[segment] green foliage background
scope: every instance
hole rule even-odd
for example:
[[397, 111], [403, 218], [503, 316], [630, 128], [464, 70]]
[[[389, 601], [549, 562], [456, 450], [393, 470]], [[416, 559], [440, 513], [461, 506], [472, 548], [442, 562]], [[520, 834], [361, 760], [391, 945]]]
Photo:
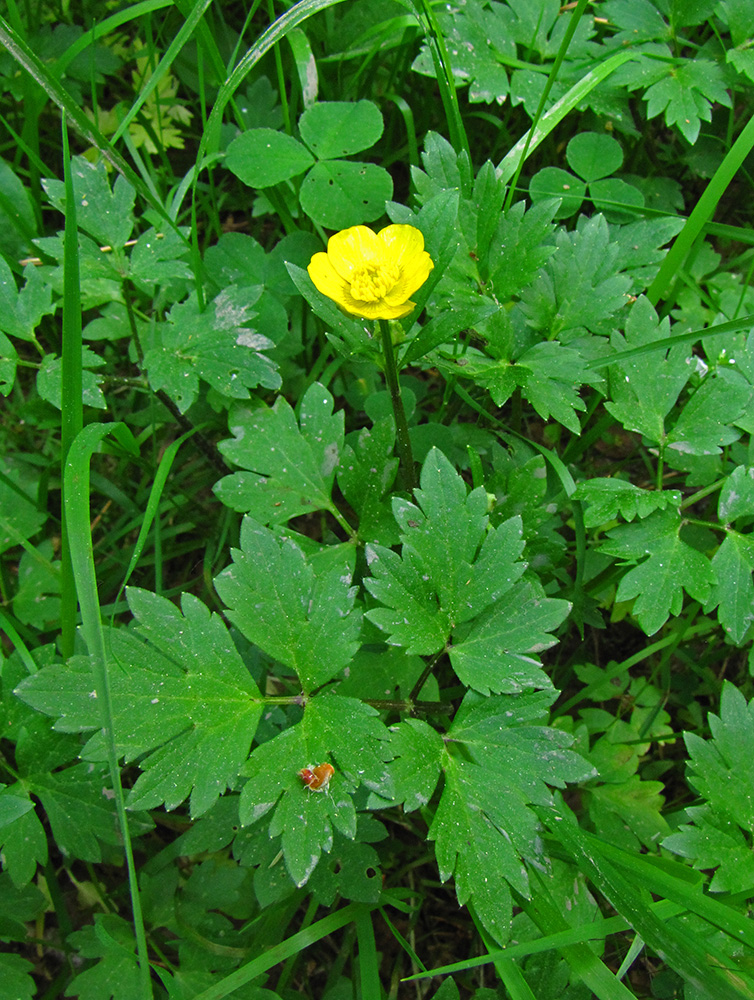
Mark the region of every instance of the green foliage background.
[[[80, 4], [10, 1], [0, 21], [0, 470], [0, 998], [77, 996], [90, 1000], [326, 997], [551, 998], [754, 998], [753, 813], [754, 325], [752, 198], [754, 9], [748, 0], [609, 0], [560, 6], [557, 0], [331, 0]], [[345, 314], [313, 287], [305, 267], [335, 229], [393, 222], [417, 226], [435, 265], [409, 316], [389, 327], [418, 474], [400, 467], [380, 329]], [[311, 793], [298, 771], [325, 762], [335, 769], [326, 791]]]

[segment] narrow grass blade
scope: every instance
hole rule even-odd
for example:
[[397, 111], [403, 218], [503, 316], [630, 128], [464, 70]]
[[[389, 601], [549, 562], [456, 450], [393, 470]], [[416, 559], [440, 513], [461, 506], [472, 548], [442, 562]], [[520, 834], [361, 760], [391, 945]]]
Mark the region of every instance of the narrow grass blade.
[[[646, 872], [638, 879], [634, 863], [639, 858], [631, 856], [632, 878], [625, 877], [607, 857], [615, 853], [598, 838], [585, 834], [567, 818], [555, 812], [542, 810], [541, 815], [549, 830], [567, 852], [571, 859], [619, 913], [626, 917], [648, 946], [662, 955], [665, 961], [689, 984], [719, 1000], [754, 1000], [754, 985], [736, 968], [731, 966], [731, 960], [708, 940], [690, 931], [660, 920], [647, 905], [647, 899], [634, 888], [638, 884], [665, 894], [670, 887], [666, 880], [659, 879], [654, 865], [650, 878]], [[685, 896], [689, 909], [708, 919], [709, 908], [706, 904], [713, 902], [683, 883], [685, 889], [680, 888], [681, 880], [675, 879], [675, 899]]]
[[150, 1000], [152, 993], [146, 938], [135, 866], [116, 751], [105, 642], [102, 625], [90, 527], [90, 474], [89, 465], [92, 454], [106, 435], [113, 434], [125, 449], [138, 453], [133, 437], [124, 424], [92, 424], [82, 430], [71, 445], [65, 466], [63, 487], [65, 521], [68, 526], [72, 567], [81, 610], [82, 629], [91, 660], [94, 684], [101, 716], [116, 807], [126, 858], [140, 971], [140, 1000]]
[[515, 174], [521, 161], [523, 150], [527, 151], [527, 156], [533, 152], [565, 117], [600, 83], [625, 63], [637, 57], [631, 51], [622, 51], [614, 54], [586, 75], [576, 84], [551, 108], [542, 117], [538, 124], [530, 129], [513, 147], [499, 163], [497, 169], [498, 176], [507, 184]]
[[19, 655], [28, 673], [32, 674], [37, 672], [38, 668], [29, 650], [18, 632], [8, 616], [0, 606], [0, 629], [5, 633]]
[[664, 260], [655, 278], [647, 291], [647, 296], [655, 307], [664, 296], [673, 278], [685, 260], [691, 248], [705, 225], [711, 218], [722, 196], [754, 146], [754, 118], [752, 116], [712, 177], [684, 226]]
[[667, 338], [657, 340], [642, 346], [587, 362], [586, 368], [596, 369], [605, 367], [637, 357], [647, 355], [657, 351], [665, 351], [677, 345], [687, 343], [694, 343], [704, 337], [742, 330], [750, 330], [754, 324], [754, 313], [729, 321], [704, 328], [690, 331]]
[[362, 1000], [381, 1000], [382, 994], [379, 975], [379, 966], [371, 910], [362, 909], [355, 921], [357, 937], [361, 994]]
[[[63, 115], [62, 130], [66, 206], [64, 236], [64, 284], [62, 314], [61, 478], [63, 476], [70, 447], [83, 426], [82, 369], [82, 332], [81, 299], [76, 202], [74, 195], [68, 141], [67, 122]], [[70, 552], [70, 530], [65, 513], [65, 503], [63, 509], [61, 544], [61, 651], [65, 659], [73, 655], [77, 614], [77, 597]]]
[[532, 143], [534, 135], [541, 119], [546, 103], [581, 17], [586, 7], [588, 0], [579, 0], [572, 14], [567, 28], [550, 71], [530, 128], [526, 134], [518, 165], [508, 190], [503, 211], [506, 215], [512, 205], [519, 178], [528, 154], [529, 147]]
[[120, 598], [140, 558], [155, 518], [158, 512], [163, 490], [175, 458], [182, 444], [202, 428], [198, 426], [193, 428], [171, 443], [162, 456], [153, 482], [135, 546], [125, 575], [115, 600], [115, 606], [119, 603]]
[[306, 948], [315, 944], [323, 938], [356, 920], [365, 908], [363, 904], [351, 903], [292, 936], [245, 965], [209, 988], [194, 996], [193, 1000], [222, 1000], [253, 979]]

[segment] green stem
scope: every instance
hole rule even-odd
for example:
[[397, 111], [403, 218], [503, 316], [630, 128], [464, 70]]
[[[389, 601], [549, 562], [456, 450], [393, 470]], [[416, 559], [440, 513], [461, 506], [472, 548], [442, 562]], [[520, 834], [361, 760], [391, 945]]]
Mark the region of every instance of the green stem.
[[389, 322], [380, 318], [378, 322], [382, 340], [385, 376], [390, 394], [396, 427], [397, 443], [402, 476], [405, 488], [410, 492], [417, 487], [414, 462], [405, 412], [402, 401], [397, 369]]

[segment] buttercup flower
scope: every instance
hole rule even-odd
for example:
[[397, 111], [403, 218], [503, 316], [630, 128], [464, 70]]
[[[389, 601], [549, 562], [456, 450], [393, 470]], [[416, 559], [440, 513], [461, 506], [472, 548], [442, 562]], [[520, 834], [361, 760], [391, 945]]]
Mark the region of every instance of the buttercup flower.
[[336, 233], [328, 241], [327, 252], [315, 253], [308, 267], [308, 273], [318, 290], [333, 300], [346, 312], [367, 319], [397, 319], [405, 316], [416, 306], [409, 298], [427, 279], [434, 265], [424, 246], [423, 233], [409, 225], [395, 223], [376, 233], [364, 226], [355, 226]]

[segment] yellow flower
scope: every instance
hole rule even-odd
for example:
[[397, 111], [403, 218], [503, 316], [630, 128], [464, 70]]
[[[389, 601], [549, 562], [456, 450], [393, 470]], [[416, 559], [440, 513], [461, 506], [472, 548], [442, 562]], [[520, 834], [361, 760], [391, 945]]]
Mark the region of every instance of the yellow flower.
[[397, 224], [386, 227], [376, 234], [366, 226], [355, 226], [336, 233], [329, 239], [327, 251], [314, 254], [308, 267], [308, 273], [318, 290], [333, 300], [344, 310], [353, 315], [369, 319], [397, 319], [405, 316], [416, 306], [409, 298], [427, 279], [434, 265], [424, 246], [423, 233], [409, 225]]

